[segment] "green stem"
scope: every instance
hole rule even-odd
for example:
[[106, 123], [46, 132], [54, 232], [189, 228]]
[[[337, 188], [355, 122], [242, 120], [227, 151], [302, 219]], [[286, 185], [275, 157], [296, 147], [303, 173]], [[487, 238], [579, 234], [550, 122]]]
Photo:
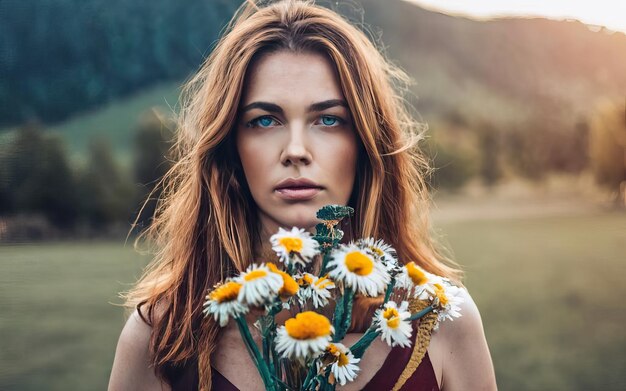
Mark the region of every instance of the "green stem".
[[322, 266], [320, 270], [320, 273], [318, 277], [324, 276], [327, 272], [326, 270], [328, 262], [329, 262], [330, 258], [330, 247], [326, 250], [325, 250], [323, 258]]
[[263, 350], [263, 359], [265, 363], [269, 365], [270, 374], [271, 373], [275, 372], [274, 367], [270, 354], [270, 344], [271, 340], [270, 340], [268, 335], [264, 335], [263, 338], [262, 344]]
[[[374, 327], [370, 327], [364, 334], [355, 344], [350, 347], [350, 350], [356, 358], [361, 358], [366, 350], [371, 344], [380, 334]], [[407, 319], [412, 321], [420, 318], [432, 311], [433, 311], [434, 307], [432, 306], [428, 306], [422, 310], [412, 315]]]
[[275, 391], [275, 386], [270, 372], [266, 362], [262, 358], [258, 348], [251, 335], [248, 326], [244, 317], [238, 317], [236, 320], [239, 330], [251, 356], [263, 380], [266, 390]]
[[311, 382], [314, 377], [315, 373], [316, 365], [315, 365], [317, 360], [315, 360], [310, 364], [309, 369], [307, 375], [303, 383], [302, 389], [304, 390], [308, 390], [308, 386], [309, 388]]
[[393, 277], [387, 287], [387, 289], [385, 293], [384, 301], [383, 305], [387, 303], [388, 302], [393, 290], [395, 286], [396, 279], [394, 278]]
[[328, 380], [331, 372], [331, 370], [330, 366], [328, 366], [325, 371], [324, 376], [320, 379], [324, 382], [320, 382], [320, 390], [327, 391], [332, 391], [336, 388], [336, 383], [331, 384]]
[[341, 340], [336, 338], [340, 335], [340, 327], [342, 326], [343, 312], [345, 307], [344, 302], [347, 292], [347, 290], [338, 298], [335, 305], [335, 310], [333, 316], [333, 326], [335, 330], [335, 334], [333, 338], [333, 342], [337, 342]]
[[340, 335], [335, 335], [335, 341], [337, 342], [343, 339], [347, 333], [351, 323], [352, 310], [355, 292], [354, 290], [348, 288], [345, 293], [345, 296], [343, 302], [344, 309], [343, 312], [343, 318], [340, 331]]
[[434, 307], [431, 305], [418, 312], [414, 314], [409, 318], [408, 319], [412, 321], [420, 318], [432, 311], [434, 310]]
[[281, 358], [279, 362], [281, 366], [285, 369], [285, 375], [286, 381], [290, 384], [295, 384], [295, 378], [290, 366], [289, 367], [287, 359]]
[[[280, 356], [277, 354], [276, 350], [272, 348], [271, 351], [272, 358], [274, 367], [274, 377], [280, 379], [282, 379], [282, 365]], [[273, 338], [272, 340], [269, 346], [273, 346]]]
[[381, 333], [374, 328], [370, 327], [357, 342], [350, 347], [350, 351], [352, 352], [355, 358], [361, 358], [366, 350], [371, 344]]
[[275, 376], [273, 376], [273, 379], [281, 385], [281, 386], [289, 391], [295, 391], [295, 389], [291, 387], [287, 384], [285, 383], [279, 378]]

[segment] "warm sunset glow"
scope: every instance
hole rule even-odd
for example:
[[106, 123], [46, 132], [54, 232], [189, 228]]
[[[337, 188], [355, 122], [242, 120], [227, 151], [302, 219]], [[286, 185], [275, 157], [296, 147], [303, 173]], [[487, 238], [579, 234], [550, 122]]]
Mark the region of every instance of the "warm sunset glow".
[[584, 0], [509, 0], [505, 1], [499, 0], [406, 0], [417, 4], [425, 8], [451, 14], [461, 15], [481, 19], [486, 19], [505, 16], [536, 17], [542, 17], [559, 20], [568, 19], [576, 19], [586, 24], [604, 26], [613, 30], [626, 32], [626, 2], [613, 0], [596, 0], [592, 1]]

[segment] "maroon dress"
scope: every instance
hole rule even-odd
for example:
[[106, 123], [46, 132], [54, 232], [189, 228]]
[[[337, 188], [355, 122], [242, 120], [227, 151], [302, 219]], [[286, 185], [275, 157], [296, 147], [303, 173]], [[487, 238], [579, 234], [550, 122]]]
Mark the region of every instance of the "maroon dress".
[[[413, 350], [415, 335], [414, 331], [412, 346], [407, 348], [396, 347], [392, 348], [386, 359], [374, 376], [362, 389], [368, 391], [379, 391], [392, 390], [409, 361]], [[435, 374], [427, 351], [418, 367], [400, 389], [402, 391], [439, 391]], [[173, 369], [167, 373], [168, 380], [172, 387], [172, 391], [192, 391], [198, 389], [199, 378], [197, 368], [197, 362], [193, 360], [183, 367], [177, 369]], [[212, 373], [212, 389], [218, 391], [239, 391], [239, 389], [231, 383], [221, 374], [213, 368]]]

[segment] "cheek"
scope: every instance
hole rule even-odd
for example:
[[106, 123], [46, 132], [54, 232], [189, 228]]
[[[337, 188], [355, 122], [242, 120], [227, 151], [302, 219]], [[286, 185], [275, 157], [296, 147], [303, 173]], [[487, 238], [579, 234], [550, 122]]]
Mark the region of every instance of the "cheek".
[[343, 198], [349, 197], [352, 189], [356, 173], [356, 168], [358, 151], [356, 135], [341, 135], [343, 136], [331, 143], [327, 143], [327, 147], [324, 151], [324, 160], [328, 163], [327, 167], [327, 171], [333, 178], [333, 185]]
[[251, 191], [254, 194], [258, 188], [260, 179], [262, 179], [264, 175], [260, 175], [266, 170], [266, 163], [264, 160], [265, 155], [257, 152], [261, 149], [254, 140], [248, 137], [238, 136], [237, 139], [237, 149], [244, 173], [245, 176]]

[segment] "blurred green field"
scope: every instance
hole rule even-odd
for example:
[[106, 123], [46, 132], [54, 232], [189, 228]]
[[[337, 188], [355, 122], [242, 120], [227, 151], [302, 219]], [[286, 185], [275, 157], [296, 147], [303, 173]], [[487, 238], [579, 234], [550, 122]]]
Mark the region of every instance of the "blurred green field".
[[463, 265], [467, 275], [466, 284], [481, 311], [488, 341], [491, 349], [500, 390], [626, 390], [626, 384], [626, 271], [626, 215], [606, 213], [592, 216], [542, 217], [528, 219], [469, 221], [448, 223], [442, 227], [457, 258]]
[[[626, 299], [626, 214], [604, 212], [588, 216], [449, 221], [437, 224], [467, 273], [466, 283], [481, 311], [501, 390], [626, 390]], [[130, 282], [137, 278], [146, 259], [134, 253], [130, 244], [125, 247], [120, 243], [55, 244], [5, 246], [0, 249], [0, 342], [0, 390], [97, 390], [106, 388], [117, 339], [124, 321], [122, 309], [109, 303], [119, 303], [117, 292], [127, 289]]]
[[111, 304], [121, 302], [116, 293], [127, 288], [138, 277], [146, 259], [133, 252], [130, 242], [125, 248], [122, 243], [87, 243], [62, 243], [38, 245], [20, 245], [0, 247], [0, 311], [2, 318], [0, 325], [0, 390], [106, 390], [117, 339], [124, 322], [123, 310]]

